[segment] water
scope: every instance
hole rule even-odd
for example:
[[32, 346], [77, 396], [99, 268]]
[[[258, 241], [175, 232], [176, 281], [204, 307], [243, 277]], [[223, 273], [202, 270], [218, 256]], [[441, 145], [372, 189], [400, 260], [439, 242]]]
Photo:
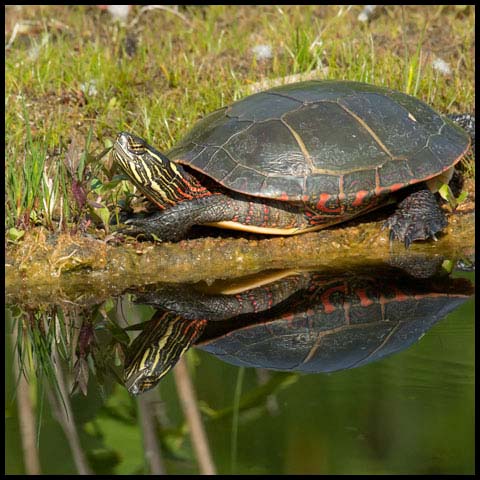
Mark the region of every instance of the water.
[[[140, 360], [160, 358], [173, 363], [186, 360], [202, 417], [208, 445], [216, 473], [265, 474], [410, 474], [474, 473], [474, 297], [457, 297], [467, 288], [463, 281], [406, 279], [396, 271], [386, 274], [370, 271], [357, 275], [271, 272], [257, 280], [256, 307], [251, 306], [253, 278], [229, 286], [227, 310], [220, 301], [227, 285], [197, 286], [156, 286], [135, 295], [143, 304], [133, 304], [131, 294], [88, 310], [76, 308], [31, 313], [23, 329], [30, 335], [31, 361], [47, 370], [48, 360], [39, 358], [43, 345], [64, 369], [63, 383], [67, 392], [76, 387], [70, 399], [75, 435], [65, 429], [70, 423], [60, 416], [64, 406], [55, 401], [55, 375], [45, 374], [41, 382], [30, 372], [30, 395], [37, 424], [38, 448], [42, 473], [76, 473], [81, 463], [92, 472], [116, 474], [148, 473], [151, 469], [146, 451], [153, 445], [143, 437], [148, 428], [141, 424], [142, 415], [150, 414], [164, 470], [170, 474], [200, 472], [195, 450], [177, 392], [178, 377], [168, 370], [153, 389], [136, 397], [130, 394], [123, 383], [123, 350], [129, 343], [124, 329], [158, 315], [164, 320], [177, 319], [163, 335], [153, 336], [150, 329], [126, 331], [131, 338], [141, 335], [156, 341], [131, 343], [126, 354], [127, 364], [137, 351]], [[7, 473], [24, 473], [15, 379], [12, 373], [12, 334], [18, 325], [11, 317], [7, 319], [6, 445]], [[172, 335], [176, 328], [192, 325], [205, 317], [205, 308], [214, 316], [186, 346], [183, 336]], [[236, 296], [243, 304], [232, 319], [218, 320], [233, 309], [231, 299]], [[259, 344], [263, 338], [276, 339], [268, 348]], [[167, 348], [163, 355], [153, 348], [160, 343]], [[249, 367], [253, 364], [284, 369], [276, 370]], [[327, 373], [304, 373], [305, 369], [331, 371]], [[74, 458], [74, 450], [82, 451], [83, 459]], [[226, 359], [246, 366], [240, 367], [227, 363]], [[318, 315], [330, 311], [330, 320]], [[461, 273], [473, 282], [473, 274]], [[41, 322], [43, 337], [37, 333]], [[215, 298], [212, 305], [204, 299]], [[78, 446], [71, 444], [76, 435]], [[234, 337], [240, 331], [243, 340]], [[272, 355], [260, 355], [268, 349]], [[168, 342], [176, 338], [181, 344]]]

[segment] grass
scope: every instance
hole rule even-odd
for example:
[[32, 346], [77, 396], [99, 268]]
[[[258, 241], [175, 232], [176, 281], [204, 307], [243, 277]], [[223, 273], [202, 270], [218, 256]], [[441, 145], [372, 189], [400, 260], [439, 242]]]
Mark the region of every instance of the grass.
[[[129, 22], [139, 16], [135, 25], [129, 28], [112, 21], [110, 15], [92, 6], [10, 6], [6, 8], [6, 38], [8, 44], [17, 25], [17, 34], [6, 51], [5, 149], [6, 157], [6, 228], [26, 229], [39, 224], [52, 230], [101, 228], [107, 214], [117, 208], [126, 185], [109, 182], [113, 174], [108, 156], [101, 156], [120, 130], [132, 131], [165, 152], [202, 116], [249, 93], [249, 88], [257, 82], [311, 72], [318, 78], [350, 79], [388, 86], [419, 97], [440, 111], [451, 112], [471, 111], [474, 104], [474, 8], [470, 6], [394, 6], [386, 8], [372, 24], [363, 24], [356, 20], [362, 6], [272, 6], [244, 7], [216, 5], [183, 7], [180, 16], [163, 10], [140, 11], [140, 7], [134, 7]], [[273, 57], [266, 60], [257, 59], [251, 50], [255, 45], [270, 45]], [[451, 66], [451, 74], [444, 75], [432, 67], [435, 58], [441, 58]]]

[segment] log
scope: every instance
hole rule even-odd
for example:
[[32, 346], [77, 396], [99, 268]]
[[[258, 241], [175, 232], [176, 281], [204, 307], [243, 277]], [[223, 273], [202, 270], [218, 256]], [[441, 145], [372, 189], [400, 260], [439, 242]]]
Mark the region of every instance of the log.
[[[382, 230], [384, 218], [370, 221], [363, 219], [320, 231], [287, 237], [244, 236], [226, 231], [220, 236], [208, 236], [172, 243], [139, 242], [132, 240], [118, 244], [87, 236], [63, 234], [53, 235], [41, 228], [28, 231], [18, 244], [6, 246], [6, 291], [7, 303], [17, 303], [34, 307], [44, 303], [73, 302], [80, 305], [97, 304], [112, 296], [120, 295], [128, 289], [159, 282], [212, 282], [219, 279], [232, 279], [271, 269], [347, 269], [382, 262], [391, 263], [391, 259], [400, 256], [447, 259], [474, 258], [474, 204], [448, 215], [449, 224], [437, 241], [415, 242], [408, 251], [400, 242], [390, 243], [387, 230]], [[218, 235], [218, 230], [208, 229], [209, 235]]]

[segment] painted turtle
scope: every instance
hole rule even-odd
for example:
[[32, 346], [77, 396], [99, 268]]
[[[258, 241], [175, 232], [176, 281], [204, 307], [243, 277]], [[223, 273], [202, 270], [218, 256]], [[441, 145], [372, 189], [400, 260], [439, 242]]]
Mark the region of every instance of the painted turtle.
[[137, 302], [155, 306], [157, 311], [151, 320], [140, 325], [142, 331], [128, 347], [125, 365], [125, 383], [131, 393], [138, 394], [150, 389], [172, 368], [187, 349], [194, 345], [232, 364], [277, 370], [307, 372], [328, 372], [361, 366], [406, 348], [415, 342], [438, 321], [469, 298], [474, 290], [472, 285], [467, 279], [452, 279], [448, 277], [424, 279], [413, 278], [400, 269], [383, 267], [379, 270], [371, 267], [367, 271], [363, 270], [346, 273], [324, 272], [285, 273], [275, 272], [270, 279], [252, 279], [245, 285], [231, 287], [222, 282], [222, 290], [200, 291], [192, 285], [155, 286], [137, 297]]
[[[209, 225], [266, 234], [290, 235], [315, 230], [347, 220], [391, 202], [400, 202], [397, 210], [387, 221], [391, 238], [403, 241], [407, 247], [412, 241], [432, 238], [446, 226], [447, 221], [432, 192], [441, 184], [449, 181], [454, 166], [470, 147], [471, 139], [466, 131], [416, 98], [390, 89], [357, 82], [325, 80], [290, 84], [252, 95], [214, 112], [198, 123], [166, 157], [137, 136], [120, 132], [114, 145], [113, 156], [128, 177], [161, 211], [146, 217], [130, 219], [124, 233], [168, 240], [180, 240], [193, 225]], [[474, 134], [474, 118], [468, 115], [455, 115], [453, 119]]]

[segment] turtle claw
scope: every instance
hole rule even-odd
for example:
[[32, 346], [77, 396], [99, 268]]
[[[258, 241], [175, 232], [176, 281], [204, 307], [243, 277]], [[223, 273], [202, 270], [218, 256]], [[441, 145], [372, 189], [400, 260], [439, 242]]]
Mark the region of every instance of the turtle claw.
[[123, 225], [118, 227], [115, 233], [117, 234], [135, 238], [141, 240], [146, 240], [150, 241], [155, 239], [156, 233], [152, 227], [151, 223], [149, 220], [150, 216], [143, 213], [137, 214], [123, 221]]
[[153, 240], [152, 236], [141, 229], [132, 224], [130, 224], [123, 227], [117, 229], [115, 233], [117, 235], [122, 235], [130, 237], [137, 239], [146, 240]]
[[[389, 238], [390, 244], [392, 244], [396, 237], [395, 233], [393, 229], [391, 229], [389, 233]], [[383, 230], [388, 227], [387, 223], [386, 223], [382, 226], [382, 230]]]
[[404, 240], [404, 245], [406, 249], [409, 249], [410, 246], [412, 242], [413, 241], [409, 238], [411, 237], [406, 236]]

